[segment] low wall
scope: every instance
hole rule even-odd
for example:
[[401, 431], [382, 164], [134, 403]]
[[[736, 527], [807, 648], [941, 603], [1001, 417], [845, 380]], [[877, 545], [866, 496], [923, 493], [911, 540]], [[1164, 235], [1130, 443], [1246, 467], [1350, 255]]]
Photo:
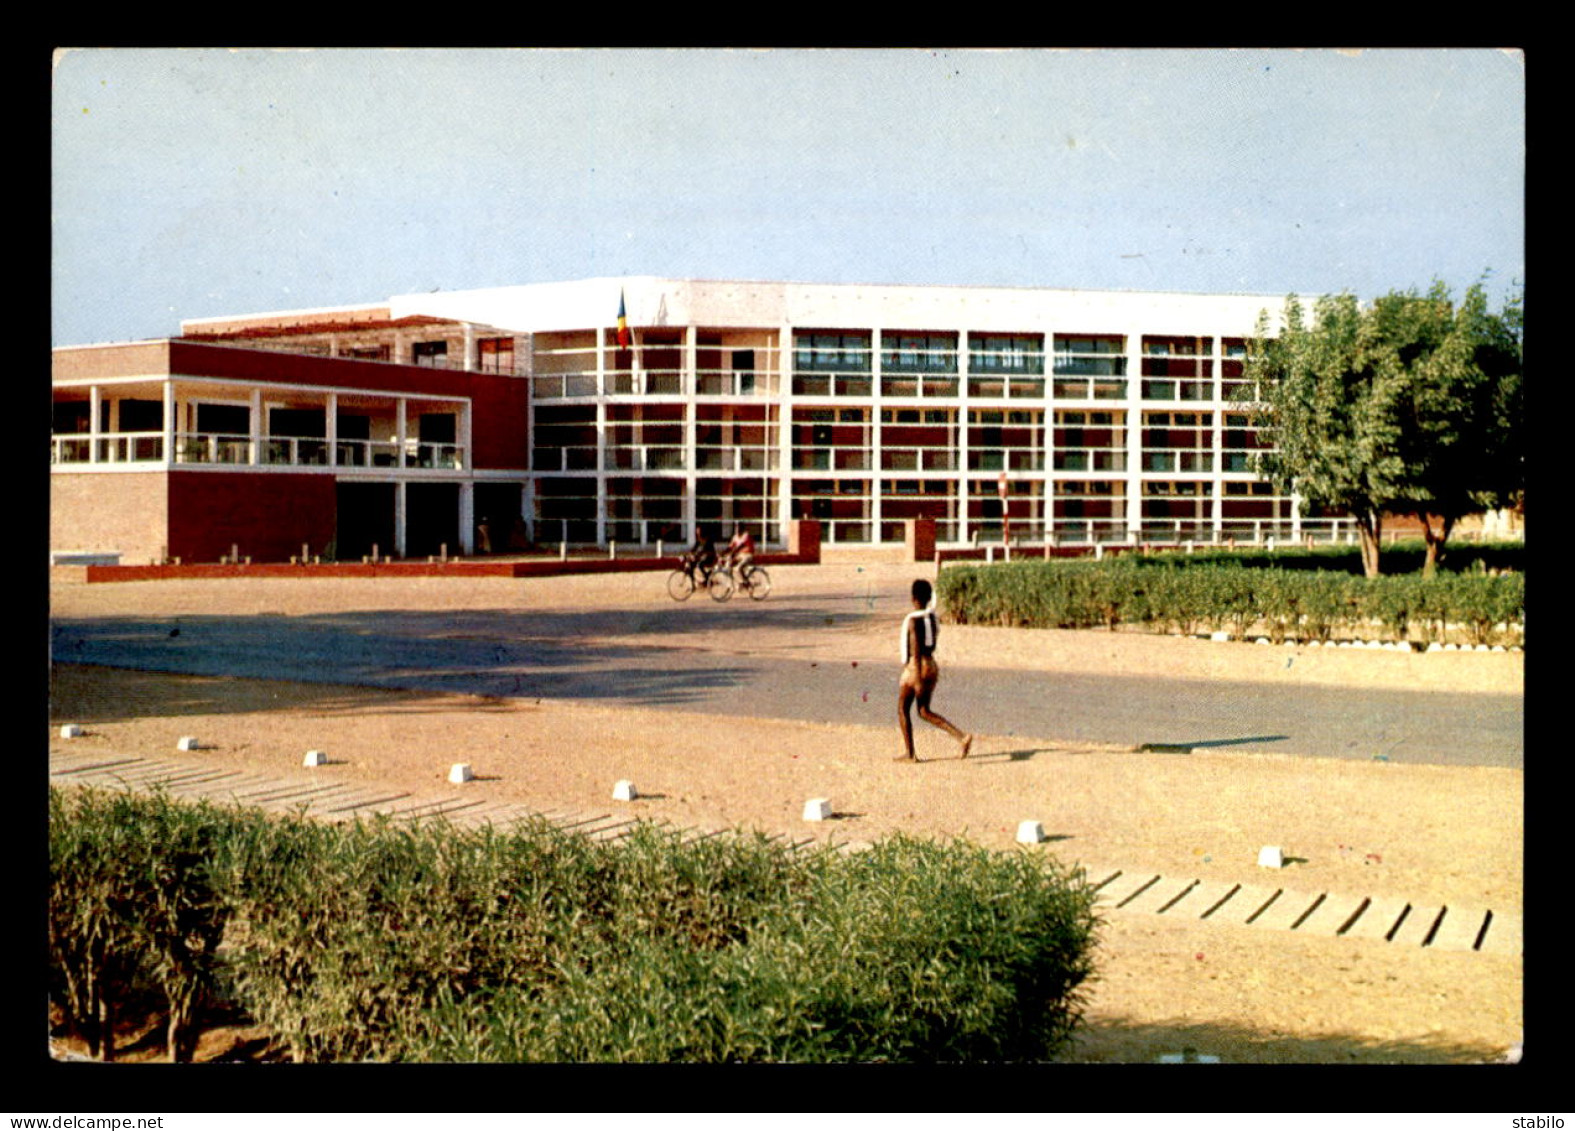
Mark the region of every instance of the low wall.
[[[515, 578], [585, 574], [669, 571], [679, 566], [681, 555], [613, 557], [610, 553], [606, 556], [557, 557], [528, 559], [458, 558], [430, 561], [405, 560], [352, 563], [213, 563], [80, 566], [87, 583], [188, 579], [247, 578], [285, 578], [305, 580], [316, 578], [427, 577], [504, 577]], [[788, 552], [755, 554], [755, 562], [761, 565], [815, 565], [822, 561], [818, 522], [792, 523]]]
[[[679, 566], [679, 556], [668, 557], [515, 560], [451, 559], [444, 561], [381, 561], [377, 563], [260, 564], [94, 565], [74, 567], [88, 583], [189, 579], [255, 578], [285, 578], [303, 580], [327, 578], [493, 577], [518, 578], [586, 574], [671, 571]], [[761, 565], [818, 565], [818, 557], [780, 553], [756, 555], [755, 561]]]

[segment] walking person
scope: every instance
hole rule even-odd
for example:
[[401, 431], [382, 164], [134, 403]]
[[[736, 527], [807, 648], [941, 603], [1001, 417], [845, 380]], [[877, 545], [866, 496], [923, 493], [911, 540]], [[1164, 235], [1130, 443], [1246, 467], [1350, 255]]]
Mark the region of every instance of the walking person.
[[916, 761], [912, 734], [911, 711], [916, 703], [920, 719], [945, 731], [960, 744], [962, 758], [968, 758], [974, 736], [965, 733], [945, 718], [931, 710], [930, 703], [939, 678], [939, 669], [934, 656], [938, 634], [938, 619], [935, 612], [932, 585], [924, 579], [916, 579], [911, 586], [913, 610], [904, 618], [901, 639], [901, 653], [903, 665], [898, 694], [899, 722], [906, 752], [894, 760]]

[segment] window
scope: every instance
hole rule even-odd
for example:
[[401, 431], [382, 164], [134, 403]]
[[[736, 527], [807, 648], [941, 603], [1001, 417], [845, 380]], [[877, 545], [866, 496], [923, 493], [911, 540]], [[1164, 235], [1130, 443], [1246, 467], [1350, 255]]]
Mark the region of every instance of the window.
[[514, 343], [512, 338], [482, 338], [478, 343], [479, 366], [483, 372], [510, 374], [514, 372]]
[[954, 374], [957, 370], [957, 338], [955, 334], [933, 334], [913, 332], [882, 332], [882, 372], [916, 374]]
[[795, 368], [802, 371], [827, 372], [870, 372], [870, 334], [864, 333], [826, 332], [799, 333], [795, 337]]
[[1038, 335], [987, 335], [971, 334], [969, 338], [970, 350], [970, 372], [984, 374], [1006, 373], [1019, 374], [1044, 374], [1043, 337]]
[[1126, 372], [1125, 337], [1116, 335], [1083, 336], [1069, 335], [1056, 335], [1054, 339], [1055, 354], [1054, 373], [1060, 375], [1123, 376]]
[[430, 366], [441, 366], [446, 363], [447, 347], [447, 342], [443, 341], [415, 342], [412, 347], [412, 359], [415, 365]]

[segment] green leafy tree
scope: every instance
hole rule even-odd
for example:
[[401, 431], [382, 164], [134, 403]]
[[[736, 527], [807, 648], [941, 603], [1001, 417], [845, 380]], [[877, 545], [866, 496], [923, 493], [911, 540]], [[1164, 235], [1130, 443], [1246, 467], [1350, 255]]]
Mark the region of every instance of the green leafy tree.
[[1490, 313], [1481, 286], [1473, 286], [1456, 307], [1441, 284], [1425, 295], [1389, 295], [1374, 305], [1375, 352], [1405, 378], [1396, 408], [1406, 489], [1392, 504], [1393, 512], [1414, 514], [1422, 524], [1427, 548], [1423, 575], [1432, 576], [1451, 531], [1462, 516], [1515, 503], [1523, 491], [1521, 304], [1517, 296], [1501, 314]]
[[1374, 366], [1364, 345], [1364, 315], [1354, 295], [1343, 293], [1317, 299], [1310, 323], [1298, 297], [1287, 298], [1279, 333], [1271, 336], [1266, 311], [1249, 343], [1246, 371], [1250, 400], [1242, 405], [1252, 412], [1267, 449], [1256, 457], [1257, 471], [1284, 493], [1297, 492], [1304, 501], [1347, 510], [1357, 526], [1365, 572], [1371, 576], [1379, 572], [1378, 550], [1384, 509], [1401, 492], [1403, 464], [1397, 449], [1398, 434], [1390, 408], [1398, 394], [1392, 375]]
[[1269, 448], [1258, 456], [1257, 470], [1284, 492], [1296, 492], [1307, 503], [1346, 510], [1357, 525], [1365, 574], [1380, 574], [1379, 548], [1384, 513], [1420, 516], [1429, 543], [1425, 571], [1431, 573], [1450, 531], [1461, 516], [1511, 501], [1524, 486], [1520, 449], [1520, 300], [1499, 315], [1489, 314], [1481, 286], [1474, 286], [1457, 308], [1441, 283], [1425, 294], [1393, 292], [1364, 307], [1348, 292], [1317, 299], [1310, 322], [1298, 297], [1288, 297], [1279, 334], [1270, 335], [1266, 312], [1249, 344], [1244, 407], [1252, 413]]

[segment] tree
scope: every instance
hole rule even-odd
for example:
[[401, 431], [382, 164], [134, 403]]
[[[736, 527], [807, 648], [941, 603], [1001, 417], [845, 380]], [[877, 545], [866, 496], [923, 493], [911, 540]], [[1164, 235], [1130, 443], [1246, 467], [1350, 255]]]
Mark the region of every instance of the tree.
[[1510, 504], [1523, 493], [1521, 301], [1517, 296], [1501, 314], [1490, 313], [1481, 286], [1471, 288], [1456, 308], [1440, 285], [1424, 296], [1389, 296], [1374, 307], [1389, 363], [1408, 378], [1397, 409], [1407, 489], [1392, 505], [1394, 512], [1414, 514], [1422, 524], [1427, 548], [1424, 575], [1433, 575], [1453, 526], [1465, 515]]
[[1257, 470], [1284, 492], [1296, 492], [1307, 502], [1345, 509], [1358, 525], [1365, 574], [1377, 576], [1383, 514], [1415, 514], [1421, 519], [1428, 547], [1426, 573], [1433, 571], [1444, 541], [1460, 516], [1507, 502], [1524, 488], [1520, 445], [1521, 391], [1521, 309], [1518, 297], [1501, 315], [1489, 314], [1481, 285], [1472, 287], [1457, 309], [1441, 283], [1426, 293], [1393, 292], [1364, 307], [1348, 292], [1318, 299], [1310, 324], [1296, 295], [1286, 299], [1280, 334], [1271, 337], [1265, 312], [1248, 347], [1246, 407], [1270, 448], [1258, 457]]

